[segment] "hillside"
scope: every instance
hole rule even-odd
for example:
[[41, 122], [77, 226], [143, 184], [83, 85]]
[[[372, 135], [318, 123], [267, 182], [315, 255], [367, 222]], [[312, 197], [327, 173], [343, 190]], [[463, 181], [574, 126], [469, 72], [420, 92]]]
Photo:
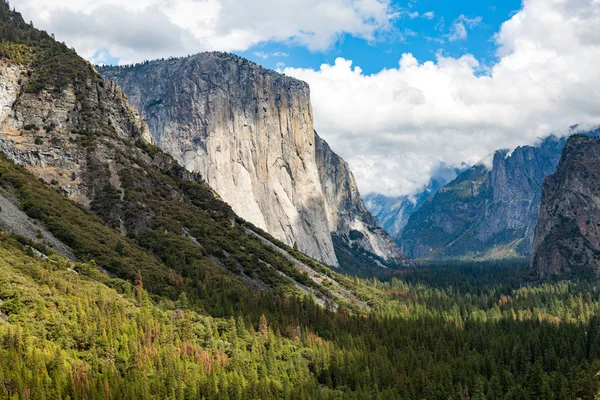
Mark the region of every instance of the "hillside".
[[25, 23], [0, 0], [1, 85], [0, 166], [0, 399], [20, 400], [159, 399], [410, 399], [423, 398], [516, 399], [594, 398], [600, 390], [600, 285], [594, 281], [535, 283], [528, 269], [508, 263], [444, 266], [427, 265], [415, 270], [382, 270], [381, 276], [362, 279], [341, 275], [311, 259], [237, 216], [196, 173], [191, 173], [150, 142], [149, 131], [116, 84], [101, 78], [92, 66], [42, 32]]

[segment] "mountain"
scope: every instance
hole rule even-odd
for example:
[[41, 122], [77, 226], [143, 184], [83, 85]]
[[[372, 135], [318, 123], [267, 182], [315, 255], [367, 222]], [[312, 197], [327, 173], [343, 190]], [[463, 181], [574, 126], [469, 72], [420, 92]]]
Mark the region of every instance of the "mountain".
[[474, 259], [523, 257], [531, 254], [534, 231], [539, 209], [543, 179], [556, 169], [565, 140], [550, 136], [538, 145], [517, 147], [510, 155], [506, 150], [495, 152], [491, 169], [483, 165], [474, 166], [461, 174], [431, 197], [410, 217], [399, 240], [402, 249], [411, 257], [437, 259], [469, 258]]
[[555, 276], [568, 277], [596, 276], [600, 270], [600, 139], [581, 135], [574, 135], [569, 138], [564, 149], [556, 172], [545, 179], [544, 183], [538, 223], [536, 228], [531, 265], [543, 278]]
[[333, 152], [327, 143], [315, 133], [316, 160], [320, 178], [327, 205], [327, 215], [337, 256], [343, 266], [363, 266], [363, 270], [370, 265], [392, 268], [411, 265], [408, 260], [385, 230], [379, 227], [360, 196], [354, 177], [348, 165], [343, 159]]
[[[4, 0], [0, 0], [0, 146], [0, 399], [140, 400], [153, 399], [309, 399], [570, 398], [593, 399], [600, 390], [600, 332], [597, 313], [600, 307], [596, 281], [579, 281], [523, 285], [523, 270], [512, 266], [472, 264], [395, 271], [380, 269], [378, 278], [345, 277], [307, 257], [236, 215], [197, 174], [187, 170], [152, 143], [147, 127], [127, 102], [119, 87], [102, 77], [73, 51], [24, 21]], [[337, 163], [341, 175], [345, 165]]]
[[98, 67], [101, 73], [121, 86], [132, 103], [139, 109], [147, 122], [155, 143], [190, 171], [198, 172], [220, 196], [240, 216], [284, 242], [329, 265], [338, 266], [340, 257], [351, 260], [338, 252], [372, 254], [366, 264], [374, 264], [376, 259], [390, 265], [407, 265], [406, 258], [383, 230], [378, 229], [361, 199], [353, 177], [346, 163], [333, 153], [327, 144], [315, 134], [309, 88], [305, 83], [264, 68], [231, 54], [211, 52], [184, 58], [154, 61], [126, 67]]
[[403, 229], [406, 225], [410, 216], [431, 196], [435, 194], [442, 187], [457, 176], [460, 170], [448, 169], [445, 174], [438, 175], [431, 178], [426, 186], [412, 195], [394, 196], [388, 196], [377, 193], [369, 193], [364, 197], [366, 206], [374, 217], [378, 225], [382, 227], [395, 239], [399, 238]]
[[91, 263], [112, 276], [134, 282], [138, 274], [143, 277], [145, 286], [152, 295], [175, 299], [184, 292], [189, 300], [217, 314], [224, 312], [225, 300], [234, 298], [251, 303], [255, 293], [272, 293], [281, 296], [308, 296], [320, 305], [335, 308], [343, 304], [358, 308], [364, 303], [345, 287], [344, 278], [241, 219], [216, 195], [199, 174], [188, 171], [153, 144], [147, 125], [128, 102], [124, 93], [115, 83], [102, 78], [95, 68], [70, 49], [24, 22], [19, 14], [11, 12], [6, 3], [2, 3], [0, 31], [4, 39], [0, 43], [0, 160], [1, 210], [0, 225], [5, 231], [21, 235], [43, 246], [50, 246], [68, 259]]

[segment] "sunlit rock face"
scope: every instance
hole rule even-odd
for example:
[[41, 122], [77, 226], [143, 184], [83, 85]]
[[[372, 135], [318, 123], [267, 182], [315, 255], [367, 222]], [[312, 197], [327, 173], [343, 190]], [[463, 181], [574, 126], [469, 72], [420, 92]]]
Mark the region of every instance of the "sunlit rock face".
[[[186, 58], [151, 62], [132, 67], [108, 67], [99, 69], [102, 74], [120, 84], [132, 104], [136, 105], [146, 119], [155, 143], [173, 156], [189, 170], [199, 172], [223, 199], [230, 204], [236, 213], [284, 242], [329, 265], [337, 266], [338, 262], [331, 237], [338, 229], [337, 216], [347, 213], [341, 203], [357, 204], [359, 197], [354, 180], [347, 169], [331, 182], [336, 185], [345, 185], [340, 196], [351, 196], [349, 202], [340, 201], [338, 196], [329, 197], [323, 183], [329, 180], [321, 175], [327, 168], [319, 169], [316, 148], [320, 141], [315, 135], [309, 87], [306, 83], [263, 68], [239, 57], [224, 53], [204, 53]], [[369, 226], [375, 226], [368, 211], [360, 209], [355, 217]], [[401, 253], [392, 242], [391, 247], [379, 252], [380, 257], [393, 257], [392, 252]], [[375, 235], [387, 237], [384, 231]]]

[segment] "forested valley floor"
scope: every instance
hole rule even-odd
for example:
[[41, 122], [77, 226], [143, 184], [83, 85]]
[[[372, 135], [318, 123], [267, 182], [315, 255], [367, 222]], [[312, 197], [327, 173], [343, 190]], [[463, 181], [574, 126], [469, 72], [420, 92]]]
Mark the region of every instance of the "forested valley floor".
[[369, 312], [328, 311], [308, 299], [255, 296], [242, 314], [238, 301], [228, 299], [226, 291], [213, 293], [221, 306], [210, 308], [211, 302], [190, 302], [184, 293], [175, 301], [147, 294], [141, 277], [134, 284], [100, 273], [92, 263], [73, 264], [45, 249], [50, 258], [41, 257], [32, 242], [17, 236], [2, 235], [0, 242], [0, 376], [0, 398], [15, 399], [189, 399], [302, 398], [555, 399], [594, 399], [598, 391], [598, 372], [600, 368], [600, 284], [588, 281], [520, 284], [527, 270], [509, 263], [425, 268], [389, 278], [354, 280], [372, 295]]

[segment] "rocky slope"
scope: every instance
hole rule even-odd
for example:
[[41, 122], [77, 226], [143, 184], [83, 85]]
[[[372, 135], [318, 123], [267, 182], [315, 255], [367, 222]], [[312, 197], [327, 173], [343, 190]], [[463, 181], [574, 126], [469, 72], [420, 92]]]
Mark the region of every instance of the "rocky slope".
[[0, 41], [0, 180], [1, 208], [0, 227], [28, 238], [74, 259], [89, 261], [116, 276], [134, 281], [138, 275], [143, 276], [145, 287], [153, 293], [175, 299], [183, 290], [190, 300], [217, 307], [221, 295], [244, 302], [255, 291], [272, 292], [282, 296], [310, 296], [321, 305], [335, 308], [340, 304], [363, 305], [348, 289], [350, 282], [239, 218], [196, 173], [187, 171], [172, 158], [151, 143], [148, 127], [129, 104], [122, 90], [113, 82], [103, 79], [93, 67], [74, 52], [23, 21], [19, 14], [11, 11], [6, 3], [0, 1], [0, 32], [7, 32], [12, 41]]
[[[327, 264], [339, 265], [332, 238], [332, 233], [348, 238], [349, 225], [368, 239], [351, 241], [359, 249], [371, 252], [386, 261], [404, 260], [401, 253], [384, 232], [376, 229], [358, 194], [354, 181], [345, 163], [338, 176], [323, 176], [323, 173], [336, 173], [339, 165], [318, 165], [317, 153], [324, 143], [315, 136], [308, 84], [265, 69], [234, 55], [222, 53], [203, 53], [187, 58], [156, 61], [128, 67], [103, 67], [101, 73], [121, 85], [131, 101], [144, 115], [156, 144], [191, 171], [199, 172], [213, 189], [242, 217], [286, 243]], [[337, 157], [328, 148], [326, 160], [338, 161]]]
[[517, 147], [510, 155], [504, 150], [495, 153], [491, 170], [480, 164], [464, 172], [429, 199], [409, 219], [400, 239], [401, 247], [411, 257], [438, 259], [459, 258], [500, 258], [528, 256], [531, 252], [535, 225], [537, 221], [543, 178], [555, 171], [565, 140], [551, 136], [536, 146]]
[[455, 177], [461, 171], [450, 172], [447, 176], [440, 176], [432, 177], [427, 185], [421, 190], [414, 194], [410, 195], [396, 196], [392, 197], [377, 193], [370, 193], [364, 196], [366, 206], [374, 217], [378, 225], [382, 227], [395, 239], [399, 238], [411, 215], [423, 205], [426, 200]]
[[347, 163], [331, 150], [330, 146], [315, 133], [315, 142], [317, 167], [327, 206], [327, 215], [330, 228], [334, 236], [334, 245], [341, 244], [335, 249], [338, 255], [348, 249], [357, 248], [376, 255], [382, 259], [384, 263], [388, 263], [404, 266], [409, 266], [408, 258], [403, 254], [384, 229], [378, 227], [376, 221], [363, 202], [353, 175]]
[[597, 275], [600, 271], [600, 139], [581, 135], [576, 135], [569, 138], [564, 149], [556, 172], [544, 181], [539, 217], [535, 233], [531, 265], [542, 277], [561, 276], [574, 276]]

